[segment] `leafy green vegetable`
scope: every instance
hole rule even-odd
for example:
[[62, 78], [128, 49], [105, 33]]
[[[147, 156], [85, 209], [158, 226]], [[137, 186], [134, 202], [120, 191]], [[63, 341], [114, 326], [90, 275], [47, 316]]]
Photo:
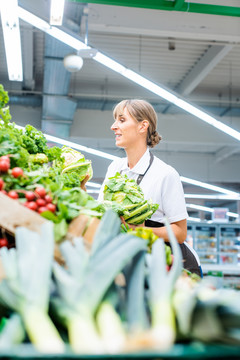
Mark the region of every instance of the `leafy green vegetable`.
[[[128, 222], [132, 224], [140, 224], [152, 216], [152, 215], [158, 208], [158, 204], [153, 204], [151, 199], [145, 201], [142, 190], [135, 180], [129, 178], [125, 175], [121, 175], [118, 171], [114, 177], [110, 177], [107, 181], [104, 188], [104, 201], [112, 202], [112, 209], [122, 216]], [[116, 207], [115, 203], [119, 203], [119, 208]]]
[[90, 160], [85, 160], [85, 159], [84, 155], [77, 151], [69, 147], [65, 146], [62, 147], [61, 155], [64, 159], [62, 174], [67, 173], [65, 172], [70, 173], [74, 171], [74, 172], [79, 178], [80, 183], [88, 174], [90, 180], [92, 177], [93, 173], [92, 169], [91, 162]]
[[0, 83], [0, 121], [2, 118], [2, 121], [6, 124], [8, 124], [9, 120], [11, 120], [11, 116], [10, 113], [9, 108], [10, 107], [6, 106], [9, 101], [8, 93], [4, 90], [3, 86]]

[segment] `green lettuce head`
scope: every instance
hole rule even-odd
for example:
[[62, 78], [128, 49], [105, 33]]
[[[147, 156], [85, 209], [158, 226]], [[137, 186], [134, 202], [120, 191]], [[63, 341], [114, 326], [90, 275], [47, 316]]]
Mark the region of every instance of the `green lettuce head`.
[[63, 146], [61, 150], [61, 155], [64, 159], [63, 169], [62, 170], [62, 174], [66, 173], [75, 172], [79, 177], [80, 181], [84, 181], [83, 180], [87, 175], [89, 175], [89, 180], [92, 178], [93, 174], [92, 166], [90, 160], [86, 160], [83, 154], [69, 147], [65, 146]]

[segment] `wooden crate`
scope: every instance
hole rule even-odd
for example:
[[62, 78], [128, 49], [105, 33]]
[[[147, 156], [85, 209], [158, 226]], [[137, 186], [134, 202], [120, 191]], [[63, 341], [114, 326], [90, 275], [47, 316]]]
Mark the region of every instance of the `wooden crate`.
[[31, 210], [24, 206], [18, 201], [10, 198], [2, 193], [0, 193], [0, 227], [3, 233], [9, 234], [14, 236], [16, 228], [20, 226], [23, 226], [33, 231], [40, 232], [41, 225], [47, 220], [37, 213]]

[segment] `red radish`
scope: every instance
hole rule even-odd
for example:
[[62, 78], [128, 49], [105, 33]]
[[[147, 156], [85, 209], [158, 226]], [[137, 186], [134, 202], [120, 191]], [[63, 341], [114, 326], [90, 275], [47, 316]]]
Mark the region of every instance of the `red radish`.
[[39, 206], [35, 203], [37, 202], [31, 201], [28, 202], [28, 201], [24, 203], [25, 206], [31, 210], [36, 211], [37, 211], [38, 207]]
[[51, 203], [48, 203], [46, 206], [48, 209], [50, 211], [54, 213], [55, 213], [56, 209], [56, 205]]
[[0, 192], [4, 194], [5, 195], [7, 195], [7, 191], [5, 190], [0, 190]]
[[14, 190], [10, 190], [7, 195], [11, 198], [14, 199], [18, 199], [19, 198], [18, 193]]
[[46, 194], [46, 191], [44, 187], [37, 187], [35, 190], [35, 192], [39, 197], [44, 198]]
[[47, 203], [52, 203], [52, 197], [51, 196], [47, 194], [44, 198]]
[[11, 173], [14, 178], [18, 178], [19, 176], [23, 176], [24, 172], [23, 171], [20, 167], [14, 167], [11, 172]]
[[0, 238], [0, 248], [4, 247], [8, 247], [8, 240], [5, 238]]
[[41, 214], [42, 212], [49, 211], [47, 207], [45, 206], [41, 206], [43, 207], [39, 207], [38, 212], [39, 213]]
[[4, 160], [0, 160], [0, 171], [5, 173], [6, 172], [8, 171], [10, 167], [10, 163], [8, 161]]
[[8, 156], [4, 155], [0, 157], [0, 161], [6, 161], [10, 163], [10, 160]]
[[0, 190], [2, 190], [4, 185], [4, 182], [2, 178], [0, 178]]
[[44, 199], [40, 198], [36, 200], [36, 202], [37, 206], [41, 207], [46, 205], [46, 201]]
[[34, 192], [30, 191], [26, 191], [25, 196], [25, 197], [28, 201], [32, 201], [35, 200], [36, 196], [35, 196]]

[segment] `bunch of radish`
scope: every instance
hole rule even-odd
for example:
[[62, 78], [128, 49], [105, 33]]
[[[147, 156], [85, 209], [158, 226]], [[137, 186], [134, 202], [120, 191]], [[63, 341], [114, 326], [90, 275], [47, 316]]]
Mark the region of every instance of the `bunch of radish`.
[[[40, 186], [36, 187], [34, 191], [30, 191], [21, 189], [17, 189], [11, 190], [7, 192], [4, 188], [4, 181], [0, 176], [0, 192], [3, 193], [13, 199], [19, 199], [21, 193], [26, 200], [23, 205], [30, 209], [39, 213], [46, 211], [50, 211], [54, 213], [56, 212], [56, 205], [52, 203], [52, 198], [46, 191], [44, 187]], [[18, 167], [13, 167], [15, 168], [10, 169], [10, 160], [9, 156], [0, 156], [0, 175], [7, 173], [15, 178], [19, 177], [24, 176], [24, 172], [22, 168]]]

